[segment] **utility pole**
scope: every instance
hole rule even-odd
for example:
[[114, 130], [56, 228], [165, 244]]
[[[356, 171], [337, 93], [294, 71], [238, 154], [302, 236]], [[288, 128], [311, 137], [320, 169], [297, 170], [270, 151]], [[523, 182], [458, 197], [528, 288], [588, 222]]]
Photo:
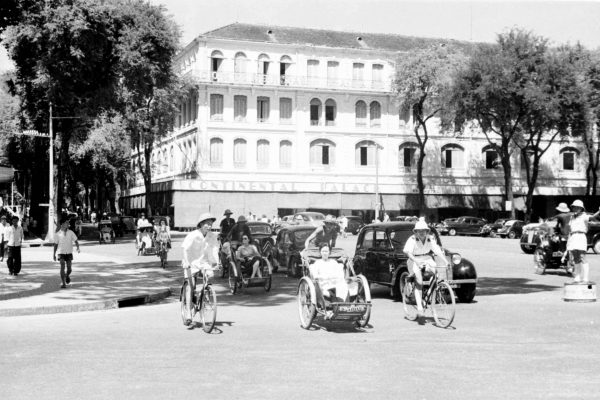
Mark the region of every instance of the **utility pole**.
[[49, 104], [49, 193], [48, 216], [48, 227], [47, 234], [45, 240], [47, 242], [53, 242], [55, 229], [55, 225], [54, 220], [55, 216], [54, 197], [54, 164], [53, 157], [54, 159], [53, 142], [53, 128], [52, 105], [52, 101]]

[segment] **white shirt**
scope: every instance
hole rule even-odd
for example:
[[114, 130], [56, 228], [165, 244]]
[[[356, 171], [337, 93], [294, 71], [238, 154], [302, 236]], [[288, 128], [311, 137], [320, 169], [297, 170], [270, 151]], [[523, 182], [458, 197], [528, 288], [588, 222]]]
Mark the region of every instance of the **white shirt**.
[[310, 266], [310, 270], [313, 277], [315, 279], [321, 280], [321, 285], [322, 287], [324, 282], [326, 286], [333, 285], [340, 280], [345, 280], [344, 266], [340, 263], [335, 260], [331, 259], [325, 261], [322, 259], [318, 259]]
[[7, 235], [8, 234], [7, 231], [10, 226], [9, 224], [3, 225], [5, 224], [0, 224], [0, 235], [2, 235], [5, 237], [1, 240], [6, 241], [8, 240]]
[[11, 225], [6, 228], [5, 233], [5, 240], [8, 246], [16, 246], [14, 247], [21, 246], [23, 239], [23, 228], [20, 226], [15, 227]]
[[54, 243], [58, 245], [56, 253], [65, 255], [66, 254], [73, 254], [73, 242], [77, 241], [77, 237], [74, 232], [69, 229], [66, 230], [66, 232], [61, 229], [55, 233]]
[[573, 215], [569, 223], [569, 230], [571, 233], [568, 239], [567, 244], [567, 250], [576, 250], [587, 251], [587, 238], [586, 234], [588, 230], [589, 214], [582, 213], [577, 216]]
[[218, 253], [219, 249], [217, 235], [209, 230], [205, 238], [200, 230], [196, 229], [188, 234], [185, 238], [182, 244], [183, 252], [182, 262], [184, 268], [194, 267], [198, 269], [209, 266], [218, 262]]
[[145, 218], [142, 218], [138, 219], [137, 223], [137, 227], [140, 228], [142, 226], [146, 227], [147, 226], [151, 226], [147, 218], [143, 217]]
[[[437, 243], [434, 237], [430, 235], [427, 235], [425, 242], [423, 242], [415, 237], [417, 235], [412, 235], [406, 240], [405, 246], [403, 250], [405, 254], [412, 253], [415, 258], [419, 259], [419, 256], [424, 256], [432, 252], [439, 257], [442, 262], [446, 263], [445, 255], [443, 251]], [[410, 258], [407, 262], [408, 267], [412, 268], [414, 262]], [[429, 257], [425, 257], [426, 259]]]

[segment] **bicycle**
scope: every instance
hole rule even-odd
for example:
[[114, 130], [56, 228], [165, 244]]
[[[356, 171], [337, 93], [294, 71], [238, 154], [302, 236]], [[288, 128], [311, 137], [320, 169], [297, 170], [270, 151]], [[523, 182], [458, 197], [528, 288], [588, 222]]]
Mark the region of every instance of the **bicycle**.
[[168, 245], [166, 241], [160, 241], [158, 246], [158, 250], [157, 254], [160, 259], [162, 268], [165, 269], [167, 265]]
[[[217, 311], [217, 298], [216, 293], [209, 281], [209, 277], [207, 273], [200, 273], [200, 271], [193, 275], [192, 302], [191, 306], [187, 304], [187, 298], [186, 294], [188, 283], [187, 278], [182, 285], [180, 294], [181, 308], [181, 314], [184, 325], [189, 326], [195, 319], [198, 313], [204, 332], [209, 333], [213, 330], [215, 324]], [[202, 276], [202, 285], [199, 291], [195, 281], [199, 274]], [[206, 271], [217, 271], [220, 267], [203, 269]], [[191, 314], [191, 321], [186, 317]]]
[[[422, 295], [423, 312], [429, 308], [431, 309], [436, 325], [443, 328], [450, 326], [453, 321], [455, 314], [455, 296], [452, 288], [449, 283], [442, 279], [439, 279], [437, 271], [431, 277], [427, 288], [423, 284]], [[406, 318], [412, 321], [416, 320], [418, 315], [418, 310], [414, 291], [416, 282], [415, 275], [411, 275], [406, 271], [401, 274], [400, 281], [403, 304]], [[421, 268], [421, 273], [424, 274], [426, 268]]]

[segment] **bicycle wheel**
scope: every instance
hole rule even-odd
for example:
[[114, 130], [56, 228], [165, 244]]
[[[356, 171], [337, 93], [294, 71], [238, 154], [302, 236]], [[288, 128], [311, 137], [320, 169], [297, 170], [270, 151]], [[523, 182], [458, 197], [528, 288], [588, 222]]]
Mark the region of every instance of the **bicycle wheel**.
[[204, 288], [201, 302], [200, 309], [201, 321], [203, 329], [206, 333], [210, 333], [213, 330], [216, 319], [217, 309], [217, 300], [216, 293], [212, 287], [209, 285]]
[[187, 297], [186, 295], [188, 288], [188, 283], [187, 281], [182, 284], [180, 310], [183, 323], [185, 326], [189, 326], [191, 323], [191, 318], [193, 315], [192, 311], [190, 310], [190, 306], [187, 301]]
[[443, 282], [438, 282], [431, 300], [431, 308], [436, 325], [443, 328], [450, 326], [453, 321], [455, 314], [455, 298], [453, 290], [447, 282], [441, 281]]
[[[371, 311], [371, 307], [368, 307], [367, 310], [360, 320], [356, 321], [356, 326], [362, 328], [364, 328], [368, 323], [370, 319]], [[356, 303], [367, 303], [367, 299], [364, 286], [360, 284], [359, 290], [355, 300]]]
[[402, 296], [403, 306], [405, 314], [405, 317], [409, 320], [413, 321], [417, 319], [418, 311], [414, 290], [415, 284], [413, 279], [408, 280], [409, 276], [408, 272], [403, 272], [400, 277], [400, 289]]
[[300, 283], [298, 290], [298, 300], [299, 312], [301, 327], [305, 329], [309, 329], [312, 324], [316, 314], [316, 309], [314, 304], [312, 304], [311, 299], [310, 288], [308, 284], [304, 279]]
[[262, 276], [266, 278], [264, 286], [264, 290], [268, 293], [271, 289], [272, 285], [272, 276], [270, 272], [270, 263], [268, 259], [265, 259], [265, 265], [261, 267], [262, 269]]

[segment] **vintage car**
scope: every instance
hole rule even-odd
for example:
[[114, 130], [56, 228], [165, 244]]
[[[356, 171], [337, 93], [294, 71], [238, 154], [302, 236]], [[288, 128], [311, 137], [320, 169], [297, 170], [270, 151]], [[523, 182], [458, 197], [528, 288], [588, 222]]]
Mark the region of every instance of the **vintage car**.
[[448, 222], [444, 222], [444, 227], [447, 231], [449, 236], [454, 236], [458, 234], [465, 235], [480, 235], [481, 228], [488, 222], [484, 219], [475, 217], [466, 216], [457, 218], [455, 221]]
[[448, 234], [448, 229], [447, 227], [449, 223], [455, 222], [458, 218], [446, 218], [441, 222], [435, 225], [435, 229], [437, 230], [439, 234], [444, 235]]
[[502, 228], [507, 219], [497, 219], [495, 222], [486, 224], [481, 228], [480, 232], [481, 236], [483, 236], [496, 237], [497, 231]]
[[[359, 234], [353, 261], [356, 273], [365, 275], [369, 282], [390, 287], [392, 296], [397, 299], [401, 299], [400, 284], [400, 277], [403, 272], [408, 272], [407, 263], [407, 257], [403, 251], [406, 240], [412, 235], [415, 222], [389, 222], [387, 223], [376, 223], [365, 226]], [[462, 302], [471, 302], [476, 294], [477, 273], [473, 263], [456, 253], [442, 247], [449, 264], [448, 268], [443, 268], [437, 273], [453, 287], [458, 298]], [[442, 246], [440, 237], [434, 228], [431, 233], [440, 246]]]
[[505, 222], [503, 227], [497, 231], [497, 236], [504, 238], [514, 239], [521, 237], [522, 233], [522, 229], [525, 224], [525, 222], [521, 220], [509, 220]]
[[305, 241], [316, 228], [309, 225], [286, 226], [280, 230], [277, 235], [274, 252], [274, 258], [280, 266], [285, 266], [287, 269], [287, 275], [293, 277], [300, 277], [302, 274], [302, 261], [300, 253], [305, 247]]
[[273, 237], [274, 233], [270, 224], [266, 222], [250, 221], [247, 224], [249, 228], [255, 245], [262, 256], [268, 259], [272, 266], [275, 272], [277, 269], [273, 262], [273, 249], [275, 243]]
[[[345, 229], [346, 232], [351, 234], [356, 235], [365, 224], [360, 216], [345, 216], [347, 220], [347, 225]], [[344, 217], [338, 217], [337, 221], [341, 224], [341, 219]]]
[[292, 220], [288, 223], [291, 225], [309, 225], [315, 227], [322, 225], [325, 219], [325, 215], [319, 212], [300, 212], [293, 215]]
[[[541, 223], [532, 223], [524, 226], [520, 241], [520, 246], [522, 251], [528, 254], [533, 254], [539, 243], [539, 232]], [[588, 248], [592, 248], [595, 254], [600, 254], [600, 222], [590, 220], [587, 236]], [[544, 221], [548, 226], [553, 229], [557, 226], [557, 219], [554, 217]]]
[[279, 230], [286, 226], [289, 226], [291, 221], [293, 220], [293, 215], [287, 215], [283, 217], [282, 217], [280, 221], [275, 222], [272, 224], [273, 228], [274, 234], [278, 234]]

